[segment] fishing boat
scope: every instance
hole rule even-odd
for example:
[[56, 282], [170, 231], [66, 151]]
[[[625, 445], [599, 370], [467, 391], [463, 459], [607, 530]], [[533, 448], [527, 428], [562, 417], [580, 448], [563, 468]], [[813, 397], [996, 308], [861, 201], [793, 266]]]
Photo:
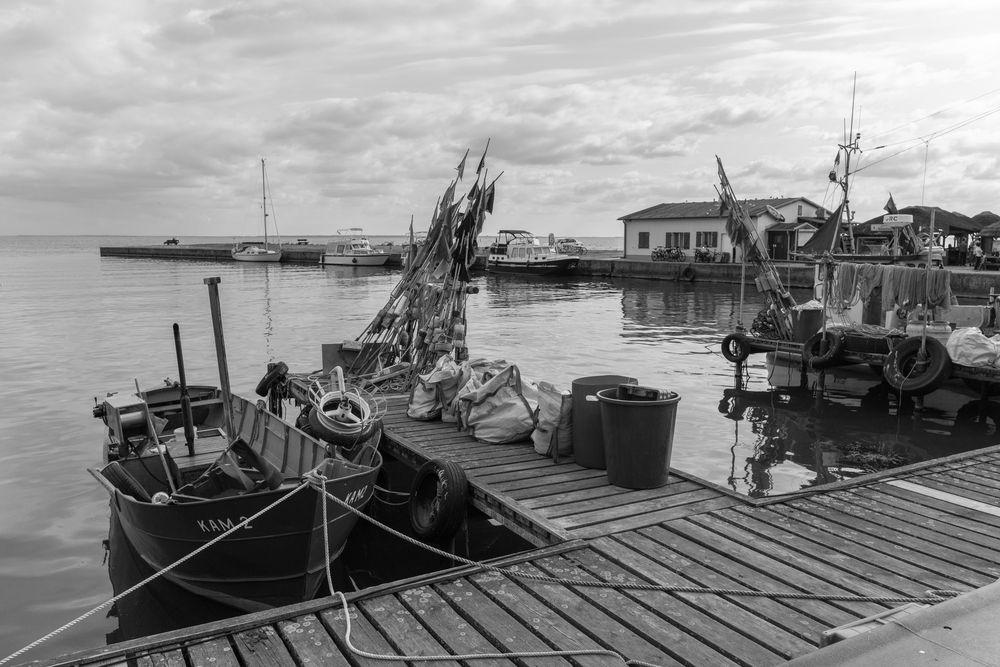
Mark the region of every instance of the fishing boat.
[[575, 271], [581, 258], [577, 255], [560, 254], [550, 245], [543, 245], [532, 233], [521, 230], [500, 230], [494, 242], [490, 245], [487, 258], [486, 270], [490, 272], [536, 275], [554, 275], [569, 274]]
[[[273, 246], [269, 243], [268, 230], [268, 205], [267, 198], [268, 186], [265, 168], [265, 160], [261, 158], [263, 205], [263, 224], [264, 240], [263, 245], [252, 243], [235, 242], [230, 255], [235, 261], [248, 262], [280, 262], [282, 255], [280, 236]], [[275, 231], [277, 237], [277, 227]]]
[[[358, 517], [330, 499], [326, 500], [326, 529], [329, 551], [324, 547], [323, 498], [315, 488], [302, 488], [310, 477], [325, 476], [327, 491], [353, 507], [362, 508], [371, 497], [382, 459], [376, 448], [382, 430], [378, 428], [351, 450], [333, 448], [280, 421], [277, 417], [238, 395], [231, 398], [233, 434], [225, 432], [224, 399], [217, 387], [195, 386], [189, 398], [193, 444], [189, 446], [183, 423], [184, 406], [179, 385], [171, 385], [131, 394], [111, 394], [100, 401], [93, 413], [107, 424], [106, 451], [108, 462], [89, 471], [110, 495], [112, 516], [145, 563], [185, 590], [248, 612], [312, 599], [325, 578], [325, 568], [339, 556]], [[272, 505], [271, 509], [195, 556], [190, 554]]]
[[325, 250], [320, 259], [320, 265], [369, 266], [384, 266], [390, 257], [384, 250], [372, 248], [368, 239], [361, 228], [355, 228], [340, 229], [334, 239], [328, 242]]

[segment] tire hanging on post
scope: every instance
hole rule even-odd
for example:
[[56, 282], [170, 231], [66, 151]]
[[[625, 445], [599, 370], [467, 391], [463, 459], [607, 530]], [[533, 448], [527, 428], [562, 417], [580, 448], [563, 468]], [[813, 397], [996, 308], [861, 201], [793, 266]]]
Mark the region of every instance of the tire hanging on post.
[[409, 508], [411, 527], [416, 535], [422, 538], [443, 541], [449, 539], [458, 531], [465, 519], [468, 494], [468, 481], [463, 469], [454, 461], [434, 459], [424, 464], [417, 472], [411, 488]]
[[[914, 336], [903, 340], [886, 356], [883, 371], [884, 378], [893, 389], [912, 396], [923, 396], [937, 389], [951, 377], [952, 365], [946, 346], [936, 339], [931, 337]], [[925, 354], [920, 355], [923, 347]]]

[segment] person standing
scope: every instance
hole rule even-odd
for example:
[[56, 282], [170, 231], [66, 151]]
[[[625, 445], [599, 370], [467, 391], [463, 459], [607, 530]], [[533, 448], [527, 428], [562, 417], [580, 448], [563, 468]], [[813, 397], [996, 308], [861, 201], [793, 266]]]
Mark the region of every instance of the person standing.
[[977, 242], [973, 248], [974, 270], [981, 270], [983, 262], [984, 253], [981, 244]]

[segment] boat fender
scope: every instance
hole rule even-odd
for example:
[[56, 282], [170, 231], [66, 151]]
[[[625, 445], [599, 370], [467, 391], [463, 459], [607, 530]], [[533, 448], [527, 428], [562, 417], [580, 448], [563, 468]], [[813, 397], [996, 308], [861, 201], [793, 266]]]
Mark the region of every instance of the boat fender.
[[357, 263], [357, 259], [356, 258], [352, 258], [352, 263], [356, 264]]
[[280, 382], [288, 372], [288, 367], [284, 362], [278, 361], [272, 365], [256, 386], [255, 391], [259, 396], [263, 397], [267, 396], [271, 388]]
[[723, 356], [732, 363], [739, 363], [745, 360], [749, 356], [751, 349], [744, 335], [736, 333], [725, 336], [721, 347]]
[[689, 264], [681, 271], [680, 276], [681, 279], [687, 281], [694, 281], [695, 277], [695, 271], [693, 267]]
[[[808, 369], [821, 369], [828, 368], [836, 364], [844, 346], [844, 337], [839, 331], [830, 329], [824, 332], [820, 331], [809, 338], [803, 346], [802, 353], [802, 361]], [[825, 337], [826, 351], [821, 354]]]
[[438, 459], [433, 459], [424, 464], [417, 472], [411, 488], [409, 507], [411, 527], [416, 535], [423, 538], [445, 541], [453, 536], [465, 520], [468, 494], [468, 481], [463, 469], [454, 461]]
[[914, 396], [922, 396], [933, 391], [950, 378], [952, 369], [951, 359], [944, 344], [932, 337], [926, 337], [926, 359], [921, 359], [921, 336], [914, 336], [905, 339], [893, 348], [886, 357], [883, 369], [883, 377], [893, 389]]

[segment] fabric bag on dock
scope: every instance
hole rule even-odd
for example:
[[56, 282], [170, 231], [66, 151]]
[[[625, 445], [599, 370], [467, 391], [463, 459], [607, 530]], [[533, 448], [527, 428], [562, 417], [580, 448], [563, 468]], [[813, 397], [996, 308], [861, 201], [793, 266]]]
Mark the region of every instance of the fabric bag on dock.
[[527, 439], [535, 427], [535, 411], [523, 394], [520, 372], [516, 365], [511, 364], [474, 391], [462, 395], [459, 400], [460, 404], [461, 423], [478, 441], [493, 444], [499, 444], [523, 441]]
[[452, 401], [459, 388], [460, 366], [447, 353], [440, 357], [431, 371], [425, 374], [419, 374], [411, 392], [406, 415], [413, 419], [429, 421], [441, 418], [445, 421], [456, 421], [453, 410], [449, 419], [445, 420], [444, 415], [445, 409]]
[[535, 450], [539, 454], [552, 457], [557, 460], [559, 456], [568, 456], [572, 451], [572, 393], [567, 390], [562, 390], [547, 381], [540, 381], [537, 385], [538, 393], [536, 419], [537, 425], [531, 435]]
[[977, 367], [986, 366], [997, 366], [997, 362], [1000, 357], [1000, 336], [986, 337], [979, 327], [966, 327], [954, 330], [949, 337], [946, 344], [946, 348], [952, 361], [961, 365]]

